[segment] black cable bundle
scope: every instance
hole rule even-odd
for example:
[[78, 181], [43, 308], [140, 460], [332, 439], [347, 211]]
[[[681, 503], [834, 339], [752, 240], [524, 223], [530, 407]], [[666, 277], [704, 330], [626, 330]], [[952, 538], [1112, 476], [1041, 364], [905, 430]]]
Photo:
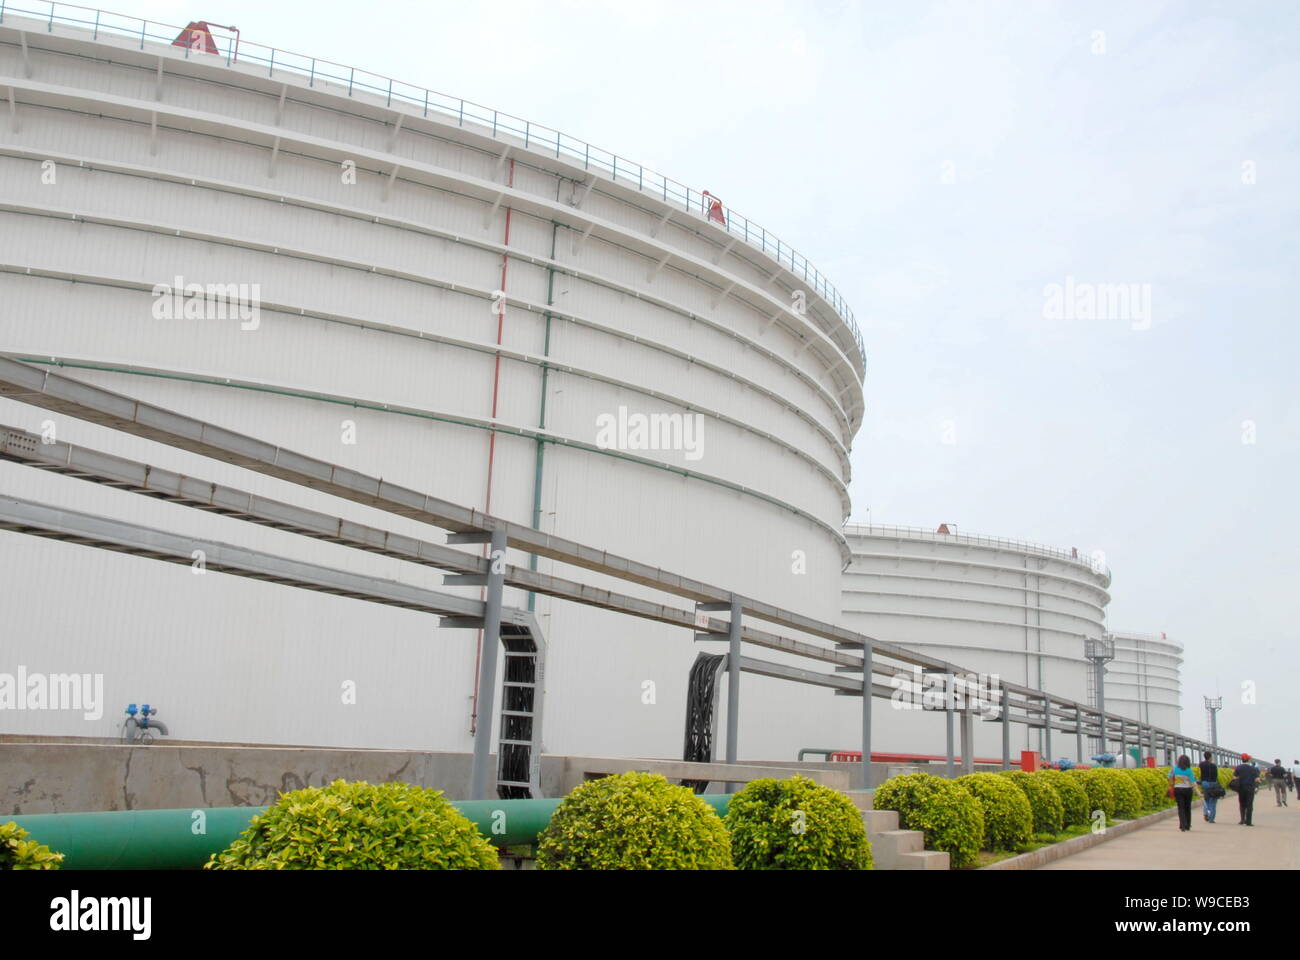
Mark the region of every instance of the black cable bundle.
[[[717, 696], [717, 681], [722, 663], [727, 659], [725, 654], [717, 655], [700, 653], [691, 669], [689, 677], [686, 711], [685, 738], [683, 760], [697, 762], [711, 762], [713, 753], [713, 711]], [[685, 780], [681, 783], [700, 795], [707, 789], [708, 781], [691, 781]]]

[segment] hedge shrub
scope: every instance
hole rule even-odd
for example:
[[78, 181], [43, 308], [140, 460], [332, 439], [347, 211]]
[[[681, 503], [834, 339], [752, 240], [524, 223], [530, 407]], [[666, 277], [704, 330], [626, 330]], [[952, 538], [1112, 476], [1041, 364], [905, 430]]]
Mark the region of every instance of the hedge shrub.
[[204, 868], [216, 870], [344, 869], [374, 870], [401, 869], [499, 870], [498, 853], [474, 825], [435, 790], [404, 783], [375, 784], [337, 780], [326, 787], [312, 787], [283, 793], [266, 812], [254, 817], [242, 833], [225, 851], [213, 855]]
[[1037, 776], [1041, 777], [1055, 788], [1062, 801], [1065, 827], [1085, 825], [1090, 822], [1091, 808], [1086, 790], [1077, 779], [1060, 770], [1044, 770], [1038, 772]]
[[985, 847], [990, 850], [1017, 851], [1027, 844], [1033, 832], [1033, 815], [1028, 799], [1017, 785], [993, 773], [981, 772], [966, 775], [956, 779], [955, 783], [967, 789], [979, 802], [983, 810], [985, 823]]
[[724, 822], [730, 834], [733, 861], [738, 870], [863, 870], [872, 868], [871, 848], [860, 811], [844, 794], [802, 776], [782, 780], [767, 778], [753, 781], [731, 798]]
[[1168, 784], [1153, 770], [1145, 768], [1127, 771], [1142, 792], [1143, 808], [1147, 810], [1158, 810], [1166, 805], [1165, 792]]
[[1090, 818], [1097, 810], [1101, 810], [1108, 819], [1114, 816], [1115, 808], [1115, 798], [1110, 782], [1099, 768], [1077, 769], [1069, 771], [1067, 775], [1076, 776], [1088, 795]]
[[1036, 774], [1023, 771], [1011, 770], [996, 774], [1011, 780], [1024, 792], [1031, 808], [1033, 815], [1035, 833], [1049, 833], [1053, 835], [1062, 831], [1064, 827], [1064, 807], [1060, 796], [1050, 782]]
[[47, 846], [26, 838], [30, 835], [27, 831], [11, 821], [0, 825], [0, 871], [9, 870], [58, 870], [64, 857], [62, 853], [52, 852]]
[[1123, 820], [1129, 820], [1137, 818], [1146, 806], [1142, 792], [1128, 772], [1122, 769], [1114, 768], [1097, 771], [1108, 778], [1114, 799], [1114, 817]]
[[949, 852], [951, 868], [960, 868], [974, 863], [984, 843], [985, 827], [983, 810], [979, 802], [968, 790], [954, 782], [925, 773], [898, 775], [882, 783], [873, 794], [873, 808], [898, 811], [901, 828], [924, 831], [927, 849]]
[[662, 775], [630, 772], [585, 782], [574, 789], [560, 803], [545, 830], [539, 836], [537, 866], [544, 870], [720, 870], [733, 868], [730, 837], [718, 814], [689, 788], [670, 784]]

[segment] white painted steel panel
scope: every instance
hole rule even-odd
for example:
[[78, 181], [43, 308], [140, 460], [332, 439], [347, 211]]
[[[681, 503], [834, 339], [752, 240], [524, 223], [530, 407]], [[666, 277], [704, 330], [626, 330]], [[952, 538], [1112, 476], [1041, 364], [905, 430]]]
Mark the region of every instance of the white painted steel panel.
[[[281, 114], [278, 80], [169, 56], [159, 101], [152, 59], [59, 32], [32, 38], [35, 92], [20, 93], [18, 132], [0, 124], [0, 352], [76, 363], [60, 372], [522, 523], [533, 523], [536, 440], [485, 429], [496, 387], [497, 422], [535, 430], [545, 395], [547, 428], [557, 439], [592, 444], [601, 413], [701, 413], [706, 444], [698, 461], [679, 450], [626, 451], [659, 466], [559, 444], [543, 448], [537, 527], [830, 621], [839, 618], [846, 450], [861, 412], [861, 382], [835, 353], [852, 345], [852, 334], [813, 296], [807, 321], [781, 311], [798, 283], [750, 246], [723, 255], [710, 226], [672, 224], [650, 237], [660, 212], [651, 198], [602, 183], [579, 209], [570, 205], [588, 175], [579, 167], [515, 150], [512, 191], [492, 210], [512, 173], [495, 144], [445, 121], [408, 116], [394, 137], [395, 113], [337, 86], [292, 86]], [[106, 714], [93, 722], [56, 712], [0, 714], [0, 732], [114, 736], [126, 702], [152, 702], [177, 738], [468, 750], [476, 634], [436, 629], [428, 616], [0, 532], [0, 574], [23, 601], [8, 612], [1, 668], [104, 673]], [[539, 596], [536, 607], [550, 645], [547, 752], [675, 756], [680, 749], [687, 669], [702, 646], [681, 631]], [[437, 572], [2, 462], [0, 490], [165, 529], [437, 588]], [[440, 531], [3, 399], [0, 420], [38, 433], [51, 420], [60, 438], [442, 543]], [[781, 759], [808, 745], [857, 743], [861, 703], [822, 691], [746, 675], [742, 758]], [[157, 319], [149, 287], [179, 275], [189, 282], [256, 283], [265, 306], [256, 332], [228, 320]], [[540, 358], [551, 299], [549, 358], [580, 369], [544, 373], [539, 363], [491, 354], [500, 321], [502, 346]], [[541, 559], [539, 569], [661, 601], [654, 592]], [[18, 54], [8, 22], [0, 31], [0, 72], [17, 76]], [[507, 252], [504, 319], [491, 311]], [[795, 349], [816, 328], [839, 345]], [[42, 159], [57, 155], [56, 183], [42, 183]], [[347, 183], [341, 163], [356, 156], [356, 183]], [[600, 222], [575, 252], [587, 215]], [[150, 134], [149, 103], [161, 111], [156, 139]], [[652, 280], [646, 275], [665, 251], [671, 260]], [[713, 303], [734, 279], [738, 294]]]

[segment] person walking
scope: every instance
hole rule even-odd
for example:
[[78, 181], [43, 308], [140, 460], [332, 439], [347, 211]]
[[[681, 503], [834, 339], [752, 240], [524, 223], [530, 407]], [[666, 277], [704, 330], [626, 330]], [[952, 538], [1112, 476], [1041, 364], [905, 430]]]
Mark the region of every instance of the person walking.
[[1280, 758], [1275, 758], [1274, 764], [1268, 771], [1269, 780], [1274, 789], [1276, 806], [1288, 806], [1287, 800], [1288, 786], [1287, 781], [1288, 771], [1280, 764]]
[[1298, 799], [1300, 799], [1300, 759], [1294, 762], [1292, 770], [1292, 775], [1293, 785], [1296, 790]]
[[1242, 754], [1242, 761], [1234, 770], [1234, 781], [1237, 785], [1238, 798], [1240, 815], [1239, 825], [1246, 825], [1253, 826], [1253, 807], [1259, 774], [1259, 770], [1251, 761], [1250, 754]]
[[1194, 793], [1195, 774], [1191, 766], [1191, 759], [1186, 755], [1180, 755], [1176, 767], [1171, 768], [1169, 780], [1178, 809], [1180, 831], [1191, 831], [1191, 806]]
[[1198, 772], [1204, 800], [1203, 817], [1206, 823], [1214, 823], [1217, 811], [1217, 801], [1219, 794], [1218, 771], [1217, 765], [1213, 761], [1211, 752], [1206, 751], [1202, 762], [1198, 766]]

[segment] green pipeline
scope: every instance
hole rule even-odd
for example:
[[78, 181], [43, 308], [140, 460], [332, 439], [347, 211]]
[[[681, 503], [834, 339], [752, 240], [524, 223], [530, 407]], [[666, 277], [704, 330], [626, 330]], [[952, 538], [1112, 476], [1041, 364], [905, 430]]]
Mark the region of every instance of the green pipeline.
[[[265, 811], [267, 807], [232, 807], [224, 808], [143, 810], [47, 814], [16, 816], [11, 819], [30, 834], [30, 838], [64, 854], [63, 869], [198, 869], [215, 853], [225, 849], [247, 826], [252, 817]], [[531, 844], [545, 828], [561, 800], [557, 798], [471, 801], [453, 801], [453, 805], [477, 826], [490, 841], [499, 846]], [[725, 816], [730, 795], [704, 795], [700, 798]]]

